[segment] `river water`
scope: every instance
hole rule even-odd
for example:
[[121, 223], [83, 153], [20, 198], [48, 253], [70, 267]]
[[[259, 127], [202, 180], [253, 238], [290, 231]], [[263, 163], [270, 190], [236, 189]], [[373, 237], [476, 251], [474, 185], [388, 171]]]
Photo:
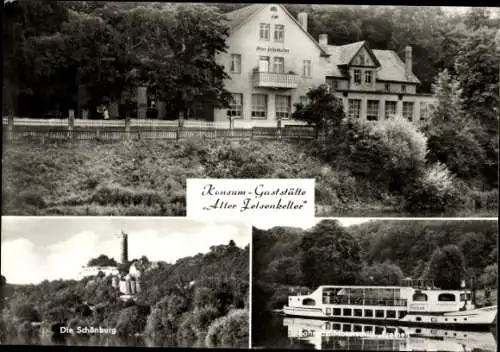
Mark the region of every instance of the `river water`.
[[346, 322], [284, 317], [280, 315], [273, 315], [252, 323], [252, 348], [314, 349], [352, 351], [457, 351], [492, 352], [497, 351], [497, 342], [495, 329], [479, 331], [474, 331], [443, 329], [432, 329], [424, 327], [408, 327], [404, 326]]

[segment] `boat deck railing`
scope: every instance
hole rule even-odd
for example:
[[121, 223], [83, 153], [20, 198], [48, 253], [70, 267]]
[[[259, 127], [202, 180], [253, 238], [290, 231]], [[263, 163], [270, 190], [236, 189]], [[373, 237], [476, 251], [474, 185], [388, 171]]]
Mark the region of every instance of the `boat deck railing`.
[[327, 297], [323, 297], [323, 304], [332, 304], [355, 305], [365, 305], [397, 307], [403, 307], [407, 306], [407, 299], [399, 299], [377, 298], [357, 297], [341, 296], [337, 296], [331, 297], [325, 296]]

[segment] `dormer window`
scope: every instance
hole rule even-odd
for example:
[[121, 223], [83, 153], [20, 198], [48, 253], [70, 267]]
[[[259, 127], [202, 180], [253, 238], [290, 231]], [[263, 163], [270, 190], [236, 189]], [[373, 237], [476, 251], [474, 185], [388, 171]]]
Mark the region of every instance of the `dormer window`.
[[357, 69], [355, 69], [354, 72], [354, 83], [359, 84], [361, 84], [361, 70]]
[[370, 84], [372, 83], [372, 71], [365, 71], [365, 83]]
[[385, 91], [389, 92], [390, 90], [390, 84], [389, 83], [385, 83]]
[[406, 85], [402, 84], [401, 89], [401, 90], [403, 93], [406, 92]]

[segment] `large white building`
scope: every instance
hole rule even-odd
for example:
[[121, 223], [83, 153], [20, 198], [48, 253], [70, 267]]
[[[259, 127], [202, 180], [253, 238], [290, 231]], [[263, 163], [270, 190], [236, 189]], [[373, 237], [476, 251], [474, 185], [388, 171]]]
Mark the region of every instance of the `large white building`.
[[78, 279], [80, 280], [86, 277], [91, 276], [95, 276], [99, 274], [99, 272], [103, 272], [106, 276], [113, 275], [118, 275], [119, 271], [117, 267], [115, 266], [83, 266], [78, 274]]
[[323, 34], [317, 40], [308, 33], [307, 13], [299, 13], [296, 20], [283, 5], [273, 4], [254, 4], [226, 14], [230, 27], [230, 34], [227, 40], [228, 49], [226, 53], [219, 53], [216, 58], [217, 62], [223, 66], [230, 77], [225, 83], [226, 89], [233, 94], [231, 109], [215, 109], [214, 114], [214, 121], [227, 121], [229, 117], [235, 118], [237, 127], [240, 121], [245, 121], [245, 125], [276, 125], [276, 121], [281, 119], [285, 125], [288, 121], [296, 103], [307, 103], [306, 94], [310, 88], [327, 83], [336, 91], [336, 95], [343, 100], [345, 113], [354, 117], [371, 120], [381, 120], [397, 115], [403, 116], [410, 120], [417, 121], [427, 117], [434, 101], [431, 95], [416, 94], [416, 88], [420, 81], [412, 72], [412, 47], [406, 47], [405, 61], [401, 60], [395, 52], [390, 50], [373, 50], [363, 41], [341, 46], [329, 45], [327, 36]]

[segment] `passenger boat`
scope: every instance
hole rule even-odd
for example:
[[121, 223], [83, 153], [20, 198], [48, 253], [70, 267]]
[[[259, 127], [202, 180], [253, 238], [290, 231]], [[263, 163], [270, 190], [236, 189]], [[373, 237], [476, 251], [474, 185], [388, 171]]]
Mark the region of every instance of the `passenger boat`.
[[299, 340], [313, 345], [315, 349], [367, 351], [458, 351], [462, 352], [478, 350], [485, 351], [497, 351], [496, 339], [491, 331], [482, 332], [446, 329], [436, 329], [425, 327], [400, 326], [395, 324], [377, 325], [366, 322], [356, 323], [341, 321], [296, 318], [284, 317], [283, 326], [287, 327], [288, 337], [292, 340]]
[[298, 293], [288, 297], [288, 304], [284, 306], [282, 311], [285, 315], [314, 318], [334, 319], [396, 321], [403, 324], [465, 326], [490, 326], [495, 322], [497, 313], [497, 306], [478, 308], [474, 305], [472, 292], [466, 289], [456, 290], [444, 290], [436, 288], [432, 281], [414, 280], [405, 280], [402, 286], [320, 286], [313, 292], [309, 294]]

